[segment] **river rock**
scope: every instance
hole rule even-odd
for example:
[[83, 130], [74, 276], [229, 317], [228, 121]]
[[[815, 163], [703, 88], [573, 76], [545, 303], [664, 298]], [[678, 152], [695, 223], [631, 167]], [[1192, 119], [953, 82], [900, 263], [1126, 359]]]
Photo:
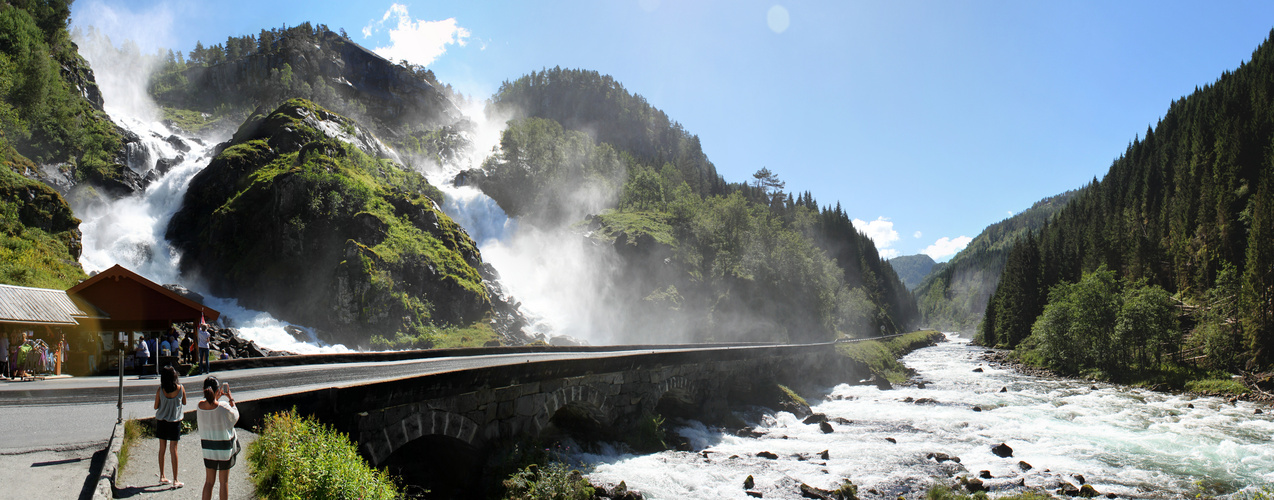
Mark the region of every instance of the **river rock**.
[[1262, 410], [1258, 408], [1259, 409], [1255, 409], [1254, 413], [1255, 415], [1259, 415], [1263, 414], [1263, 412]]
[[1190, 409], [1194, 409], [1194, 405], [1191, 403], [1189, 403], [1185, 406]]
[[917, 383], [917, 388], [920, 389], [924, 389], [927, 387], [926, 386], [925, 382], [922, 381]]
[[752, 475], [748, 475], [743, 482], [743, 486], [745, 490], [749, 490], [755, 488], [755, 483], [754, 479]]
[[1032, 465], [1024, 461], [1019, 461], [1018, 464], [1019, 469], [1024, 472], [1031, 470], [1033, 467]]
[[897, 440], [895, 438], [891, 437], [886, 437], [885, 440], [891, 443], [896, 444], [897, 444]]
[[1096, 497], [1100, 495], [1095, 489], [1092, 485], [1084, 484], [1079, 491], [1079, 496], [1086, 498], [1091, 498]]
[[977, 412], [982, 412], [983, 410], [982, 408], [978, 406], [974, 406], [973, 408], [972, 406], [972, 411]]
[[1087, 484], [1087, 482], [1084, 476], [1080, 474], [1073, 474], [1072, 477], [1081, 485]]
[[763, 498], [763, 493], [756, 491], [745, 491], [745, 495], [746, 493], [749, 497], [756, 498]]
[[1007, 387], [1002, 387], [1002, 389], [998, 392], [1002, 393], [1006, 393], [1008, 392]]
[[985, 479], [989, 479], [994, 478], [989, 470], [981, 470], [979, 473], [979, 477]]
[[965, 487], [969, 492], [974, 493], [988, 490], [982, 480], [978, 478], [968, 478], [966, 481], [962, 481]]
[[830, 423], [824, 421], [819, 423], [819, 427], [821, 432], [825, 434], [829, 434], [834, 432], [834, 428], [832, 427]]
[[827, 415], [822, 413], [815, 413], [806, 418], [801, 422], [807, 425], [823, 423], [828, 421]]
[[984, 370], [982, 367], [978, 367], [972, 370], [972, 371], [977, 373], [981, 373], [985, 371]]
[[915, 404], [937, 404], [936, 400], [929, 398], [921, 398], [914, 401]]
[[779, 457], [777, 454], [767, 451], [763, 451], [756, 454], [757, 457], [763, 458], [771, 460], [775, 460]]
[[822, 460], [828, 460], [830, 459], [829, 450], [823, 450], [819, 455]]
[[947, 454], [943, 453], [931, 453], [927, 455], [927, 458], [933, 459], [940, 463], [950, 461], [958, 463], [961, 461], [958, 457], [951, 456]]
[[992, 447], [991, 451], [996, 455], [1002, 458], [1012, 457], [1013, 449], [1004, 443], [1000, 444]]
[[1077, 487], [1067, 482], [1063, 482], [1059, 487], [1057, 491], [1058, 495], [1064, 495], [1072, 497], [1078, 496], [1080, 493], [1080, 489]]
[[765, 431], [760, 431], [750, 427], [746, 427], [737, 431], [736, 435], [740, 437], [757, 438], [765, 435]]
[[874, 375], [875, 380], [875, 384], [878, 390], [892, 390], [893, 388], [892, 384], [884, 376]]

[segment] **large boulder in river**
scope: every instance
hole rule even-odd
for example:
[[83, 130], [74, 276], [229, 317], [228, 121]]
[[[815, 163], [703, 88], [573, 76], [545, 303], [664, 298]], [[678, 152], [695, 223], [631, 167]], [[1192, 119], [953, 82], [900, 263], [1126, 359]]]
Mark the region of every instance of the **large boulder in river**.
[[230, 142], [219, 145], [212, 163], [192, 179], [181, 208], [173, 217], [165, 235], [182, 254], [182, 272], [201, 277], [216, 295], [236, 298], [246, 307], [268, 311], [283, 320], [315, 327], [335, 341], [363, 345], [372, 334], [412, 333], [433, 324], [469, 325], [491, 310], [491, 299], [479, 272], [481, 257], [471, 238], [437, 207], [442, 194], [417, 173], [400, 167], [389, 150], [355, 123], [304, 100], [293, 99], [268, 114], [258, 113], [242, 125]]

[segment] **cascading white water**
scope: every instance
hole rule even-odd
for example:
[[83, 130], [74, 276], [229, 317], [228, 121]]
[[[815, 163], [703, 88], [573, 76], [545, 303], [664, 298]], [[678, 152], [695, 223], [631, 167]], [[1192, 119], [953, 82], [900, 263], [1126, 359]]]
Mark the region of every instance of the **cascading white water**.
[[[993, 477], [984, 481], [996, 492], [1020, 491], [1018, 483], [1055, 490], [1062, 479], [1078, 484], [1072, 474], [1080, 474], [1101, 493], [1128, 498], [1174, 498], [1232, 492], [1245, 487], [1274, 484], [1274, 416], [1256, 414], [1250, 403], [1231, 404], [1219, 398], [1181, 396], [1080, 381], [1043, 379], [988, 366], [977, 372], [981, 350], [956, 337], [949, 342], [914, 352], [903, 359], [928, 386], [923, 390], [914, 386], [882, 391], [873, 386], [841, 385], [832, 389], [827, 399], [812, 410], [849, 423], [832, 422], [835, 431], [829, 435], [783, 411], [773, 416], [744, 415], [766, 434], [758, 438], [736, 437], [692, 422], [675, 429], [694, 446], [695, 452], [669, 452], [640, 456], [617, 453], [577, 453], [572, 458], [591, 465], [591, 478], [598, 482], [623, 482], [653, 498], [748, 498], [742, 485], [749, 474], [765, 498], [800, 498], [799, 483], [830, 489], [846, 477], [859, 486], [860, 494], [872, 488], [888, 498], [928, 489], [936, 477], [950, 485], [943, 467], [926, 455], [939, 452], [959, 457], [971, 478], [988, 469]], [[1012, 457], [1000, 458], [990, 448], [1002, 442], [1014, 449]], [[756, 457], [762, 450], [777, 454], [777, 460]], [[906, 398], [935, 400], [933, 404], [908, 403]], [[1024, 472], [1018, 461], [1034, 467]], [[827, 461], [818, 455], [828, 449]]]

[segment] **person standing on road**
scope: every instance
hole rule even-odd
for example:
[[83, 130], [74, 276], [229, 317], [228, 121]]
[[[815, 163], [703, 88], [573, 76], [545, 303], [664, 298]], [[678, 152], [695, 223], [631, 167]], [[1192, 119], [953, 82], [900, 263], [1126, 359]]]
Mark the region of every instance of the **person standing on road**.
[[0, 379], [8, 379], [10, 370], [9, 365], [10, 354], [9, 353], [10, 344], [9, 335], [7, 332], [0, 332]]
[[[211, 500], [214, 485], [218, 478], [221, 484], [219, 491], [219, 500], [228, 500], [228, 472], [235, 464], [239, 447], [234, 427], [240, 415], [229, 389], [229, 384], [222, 384], [212, 375], [205, 379], [203, 386], [204, 400], [198, 403], [197, 421], [201, 440], [206, 473], [206, 477], [202, 492], [202, 500]], [[218, 401], [222, 396], [226, 396], [227, 402]]]
[[161, 484], [168, 484], [169, 480], [164, 473], [165, 453], [171, 442], [172, 482], [173, 488], [180, 488], [185, 485], [178, 480], [178, 453], [177, 448], [181, 433], [181, 422], [184, 416], [183, 409], [186, 402], [186, 394], [182, 385], [178, 383], [178, 374], [174, 366], [168, 365], [160, 370], [161, 380], [160, 388], [156, 392], [154, 405], [156, 424], [156, 436], [160, 442], [158, 459]]
[[199, 356], [198, 363], [201, 368], [201, 374], [210, 374], [209, 354], [210, 334], [206, 324], [201, 323], [198, 330], [197, 336], [198, 356]]

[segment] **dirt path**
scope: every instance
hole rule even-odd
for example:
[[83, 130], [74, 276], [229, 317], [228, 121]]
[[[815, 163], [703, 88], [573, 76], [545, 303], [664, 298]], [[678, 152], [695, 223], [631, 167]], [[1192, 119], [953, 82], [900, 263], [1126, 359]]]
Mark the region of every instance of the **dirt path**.
[[[130, 449], [128, 462], [118, 477], [116, 498], [144, 498], [199, 499], [205, 476], [198, 434], [183, 435], [178, 447], [178, 479], [185, 484], [183, 488], [174, 488], [169, 484], [160, 484], [158, 462], [159, 440], [151, 436], [137, 440]], [[236, 465], [231, 469], [229, 479], [229, 499], [254, 499], [252, 483], [249, 478], [246, 456], [248, 444], [256, 439], [256, 434], [240, 429], [236, 429], [243, 451], [239, 456]], [[166, 454], [165, 459], [165, 476], [171, 481], [171, 465]], [[214, 489], [214, 499], [218, 492]]]

